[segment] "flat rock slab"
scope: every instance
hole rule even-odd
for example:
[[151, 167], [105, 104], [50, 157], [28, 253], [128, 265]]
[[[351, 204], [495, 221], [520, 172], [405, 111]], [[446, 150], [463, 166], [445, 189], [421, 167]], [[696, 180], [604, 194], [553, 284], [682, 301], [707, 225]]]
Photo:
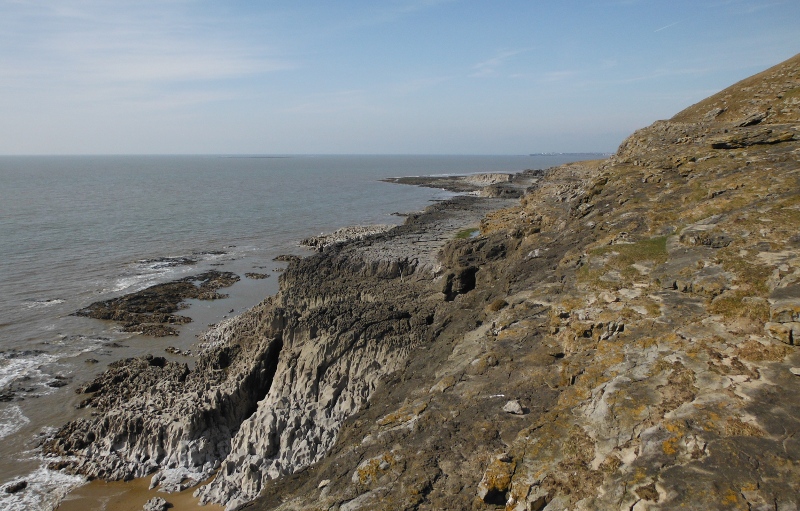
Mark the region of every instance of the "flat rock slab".
[[349, 254], [370, 264], [378, 265], [393, 261], [406, 261], [416, 271], [425, 271], [437, 273], [441, 265], [438, 259], [438, 253], [446, 244], [454, 239], [459, 230], [471, 225], [477, 226], [488, 213], [518, 204], [518, 200], [512, 199], [493, 198], [470, 196], [461, 196], [427, 207], [424, 213], [413, 214], [409, 216], [405, 224], [394, 228], [386, 233], [347, 245], [346, 249]]

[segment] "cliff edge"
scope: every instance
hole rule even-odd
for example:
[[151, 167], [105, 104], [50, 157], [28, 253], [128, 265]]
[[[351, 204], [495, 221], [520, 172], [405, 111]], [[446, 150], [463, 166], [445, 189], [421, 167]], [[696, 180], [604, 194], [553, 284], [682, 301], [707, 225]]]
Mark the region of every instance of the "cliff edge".
[[[616, 509], [796, 509], [800, 504], [800, 255], [800, 56], [795, 57], [631, 136], [608, 161], [571, 164], [552, 170], [517, 206], [487, 215], [478, 238], [450, 243], [441, 256], [449, 266], [477, 264], [475, 289], [456, 298], [460, 307], [441, 320], [444, 327], [374, 391], [369, 407], [347, 420], [335, 447], [321, 462], [289, 478], [271, 481], [251, 509], [506, 509], [511, 510]], [[503, 256], [491, 261], [479, 247], [492, 240], [503, 245]]]
[[[276, 297], [210, 331], [195, 370], [154, 357], [122, 361], [85, 388], [96, 415], [66, 425], [44, 448], [59, 459], [54, 466], [96, 477], [123, 478], [155, 473], [152, 484], [175, 490], [216, 472], [215, 482], [199, 490], [204, 500], [253, 510], [464, 509], [548, 510], [579, 509], [797, 509], [800, 503], [800, 60], [800, 55], [632, 135], [609, 160], [570, 164], [533, 175], [521, 200], [463, 196], [409, 217], [405, 225], [360, 240], [326, 246], [320, 253], [290, 264]], [[457, 232], [479, 225], [479, 235], [462, 239]]]

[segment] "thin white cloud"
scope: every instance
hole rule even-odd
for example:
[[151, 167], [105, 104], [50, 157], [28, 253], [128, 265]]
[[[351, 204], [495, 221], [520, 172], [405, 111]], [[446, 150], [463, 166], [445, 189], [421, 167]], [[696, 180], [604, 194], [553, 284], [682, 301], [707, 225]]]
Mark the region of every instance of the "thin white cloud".
[[626, 84], [644, 81], [660, 79], [677, 76], [706, 74], [710, 71], [705, 68], [688, 68], [664, 68], [656, 69], [648, 73], [634, 76], [616, 78], [614, 79], [605, 81], [606, 84]]
[[501, 51], [494, 56], [488, 59], [478, 63], [473, 66], [473, 73], [469, 76], [476, 77], [483, 77], [492, 75], [496, 73], [498, 69], [514, 56], [530, 51], [529, 49], [517, 49], [515, 50]]
[[428, 89], [449, 81], [455, 77], [449, 76], [440, 76], [438, 77], [419, 78], [396, 84], [389, 87], [390, 92], [401, 95], [417, 93], [417, 92]]
[[675, 22], [670, 24], [654, 30], [654, 34], [655, 33], [665, 30], [674, 26], [678, 25], [681, 22]]
[[579, 76], [586, 73], [585, 71], [571, 70], [556, 70], [554, 71], [540, 71], [510, 74], [508, 77], [522, 79], [527, 79], [531, 82], [541, 84], [545, 84], [561, 82], [574, 79]]
[[425, 10], [431, 8], [438, 7], [439, 5], [457, 2], [459, 0], [410, 0], [400, 5], [396, 12], [401, 13], [410, 13]]
[[752, 14], [764, 10], [785, 5], [796, 0], [765, 0], [761, 1], [749, 0], [718, 0], [707, 5], [708, 8], [717, 9], [721, 7], [735, 6], [735, 12], [742, 14]]
[[563, 70], [561, 71], [554, 71], [543, 73], [540, 77], [540, 81], [551, 82], [557, 82], [572, 79], [581, 73], [577, 71], [571, 70]]
[[[444, 5], [458, 2], [460, 0], [400, 0], [388, 2], [374, 2], [366, 9], [362, 6], [348, 13], [346, 19], [330, 20], [322, 31], [326, 34], [340, 32], [346, 32], [363, 28], [393, 23], [409, 16]], [[346, 4], [341, 6], [337, 3], [337, 8], [343, 8]]]
[[[193, 97], [192, 101], [213, 100], [219, 96], [213, 90], [217, 81], [245, 78], [297, 66], [293, 63], [272, 55], [270, 49], [239, 38], [235, 31], [218, 29], [227, 20], [210, 20], [194, 15], [187, 1], [139, 2], [78, 1], [63, 0], [59, 2], [3, 2], [0, 7], [0, 87], [26, 93], [37, 90], [56, 90], [64, 99], [97, 96], [126, 102], [130, 97], [151, 95], [156, 104], [165, 104], [170, 94], [174, 94], [176, 107], [186, 103], [185, 97]], [[126, 91], [117, 98], [108, 96], [109, 91]], [[131, 95], [130, 85], [138, 87]]]

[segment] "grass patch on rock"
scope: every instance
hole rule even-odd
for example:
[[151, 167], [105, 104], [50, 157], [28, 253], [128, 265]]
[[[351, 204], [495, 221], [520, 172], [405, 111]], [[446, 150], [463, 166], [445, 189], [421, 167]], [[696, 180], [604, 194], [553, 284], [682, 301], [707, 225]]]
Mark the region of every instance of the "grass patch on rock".
[[668, 257], [666, 245], [667, 236], [659, 236], [628, 244], [618, 244], [600, 247], [590, 251], [589, 263], [578, 269], [578, 282], [587, 284], [596, 289], [617, 289], [629, 286], [633, 281], [642, 276], [639, 270], [632, 265], [644, 262], [654, 265], [664, 263]]
[[479, 228], [468, 228], [460, 230], [456, 233], [455, 238], [458, 239], [466, 239], [474, 237], [479, 232]]
[[716, 314], [720, 314], [729, 319], [739, 317], [744, 317], [756, 321], [764, 322], [768, 321], [770, 312], [769, 305], [766, 301], [752, 300], [748, 300], [748, 293], [743, 291], [738, 290], [731, 292], [727, 292], [715, 298], [711, 303], [709, 307], [709, 312]]

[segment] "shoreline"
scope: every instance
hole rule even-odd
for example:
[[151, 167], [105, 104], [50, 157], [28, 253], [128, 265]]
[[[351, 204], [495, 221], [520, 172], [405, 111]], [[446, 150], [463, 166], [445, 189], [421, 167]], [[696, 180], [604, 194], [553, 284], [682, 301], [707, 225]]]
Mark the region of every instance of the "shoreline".
[[[331, 253], [368, 250], [376, 239], [393, 246], [394, 257], [401, 257], [397, 252], [414, 251], [430, 243], [428, 261], [415, 262], [423, 272], [438, 271], [434, 247], [442, 246], [459, 230], [468, 225], [474, 226], [488, 212], [514, 204], [515, 200], [496, 198], [480, 198], [470, 195], [460, 195], [434, 204], [419, 212], [409, 214], [404, 224], [397, 226], [352, 226], [301, 241], [308, 244], [315, 240], [318, 257], [329, 258]], [[152, 473], [140, 478], [135, 471], [133, 483], [92, 481], [69, 492], [57, 509], [71, 511], [95, 505], [99, 510], [109, 502], [126, 502], [124, 495], [133, 492], [139, 501], [146, 496], [161, 496], [171, 503], [170, 496], [179, 494], [180, 506], [194, 509], [198, 503], [209, 504], [207, 499], [187, 498], [183, 494], [190, 494], [213, 479], [209, 478], [203, 485], [194, 486], [180, 493], [156, 493], [159, 488], [146, 492]], [[239, 315], [220, 322], [204, 332], [199, 344], [206, 346], [205, 352], [196, 354], [196, 363], [211, 351], [213, 359], [222, 350], [228, 350], [230, 339], [221, 343], [212, 339], [216, 336], [230, 337], [224, 333], [229, 324], [235, 325], [254, 310], [264, 306], [272, 299], [267, 296], [266, 301]], [[100, 415], [106, 410], [118, 408], [122, 403], [111, 397], [116, 391], [112, 388], [103, 389], [109, 382], [104, 378], [111, 370], [105, 370], [93, 383], [87, 382], [82, 387], [88, 390], [102, 389], [89, 402], [97, 402], [95, 398], [100, 395]], [[161, 482], [162, 486], [174, 487], [176, 481], [186, 478], [191, 473], [179, 471]], [[189, 477], [208, 477], [209, 468], [215, 469], [219, 461], [215, 461], [213, 465], [206, 464], [204, 468]], [[148, 384], [133, 386], [135, 396], [147, 392]], [[303, 262], [302, 258], [288, 257], [290, 268]], [[281, 274], [278, 295], [291, 286], [282, 284], [286, 274]], [[146, 367], [152, 368], [157, 358], [151, 358], [142, 368], [133, 370], [140, 372]], [[131, 476], [118, 473], [111, 478], [126, 478]], [[219, 453], [206, 459], [221, 460]], [[176, 395], [186, 391], [173, 386]], [[126, 503], [124, 509], [139, 509]], [[408, 238], [409, 230], [420, 234], [412, 234], [413, 240]], [[398, 246], [392, 240], [403, 239]], [[96, 477], [103, 473], [94, 474], [90, 472], [89, 476]], [[74, 432], [82, 435], [81, 430], [82, 426]], [[392, 233], [396, 228], [400, 233]], [[79, 473], [86, 468], [78, 468]]]
[[[126, 482], [118, 481], [108, 482], [97, 480], [89, 482], [74, 489], [58, 504], [55, 511], [141, 511], [146, 502], [155, 497], [163, 498], [170, 504], [173, 511], [190, 511], [199, 509], [199, 499], [191, 495], [198, 487], [208, 484], [208, 480], [195, 487], [190, 488], [181, 492], [168, 494], [149, 488], [150, 478], [145, 477]], [[201, 508], [210, 511], [224, 511], [224, 506], [208, 504]]]
[[[392, 259], [398, 257], [407, 261], [410, 256], [414, 259], [414, 267], [408, 270], [410, 274], [416, 274], [418, 279], [421, 274], [426, 283], [430, 277], [423, 276], [430, 273], [437, 274], [439, 264], [436, 260], [435, 254], [438, 249], [455, 236], [458, 231], [468, 225], [477, 225], [487, 212], [512, 205], [517, 201], [512, 200], [493, 198], [479, 198], [471, 196], [456, 196], [446, 201], [433, 204], [423, 212], [410, 214], [405, 223], [387, 232], [383, 229], [370, 233], [366, 238], [360, 229], [352, 229], [343, 232], [354, 234], [344, 241], [337, 239], [335, 244], [323, 244], [316, 256], [312, 255], [306, 258], [292, 261], [287, 272], [282, 275], [280, 288], [277, 297], [298, 286], [283, 282], [292, 278], [296, 279], [302, 275], [310, 275], [309, 270], [296, 269], [311, 259], [318, 258], [328, 260], [341, 257], [342, 252], [360, 254], [349, 260], [349, 264], [355, 263], [363, 265], [364, 260], [362, 256], [371, 252], [379, 258], [369, 264], [379, 273], [395, 271], [390, 263], [387, 268], [381, 260], [387, 256], [386, 249], [390, 251]], [[231, 342], [240, 342], [239, 336], [232, 338], [231, 328], [238, 329], [240, 324], [249, 322], [254, 315], [262, 315], [270, 308], [269, 297], [265, 302], [247, 311], [241, 315], [225, 321], [206, 332], [206, 344], [210, 346], [205, 352], [198, 355], [197, 363], [199, 367], [195, 372], [206, 371], [210, 363], [212, 368], [217, 362], [209, 361], [209, 357], [215, 360], [221, 352], [228, 350]], [[126, 486], [102, 486], [109, 483], [95, 483], [77, 488], [68, 495], [86, 495], [87, 499], [96, 501], [106, 498], [104, 489], [111, 488], [122, 491], [132, 487]], [[111, 396], [111, 402], [100, 406], [100, 416], [107, 409], [125, 408], [126, 402], [115, 401]], [[139, 383], [132, 386], [135, 396], [147, 391], [148, 385]], [[132, 474], [135, 478], [139, 472], [113, 472], [112, 478], [130, 477], [124, 474]], [[54, 452], [53, 447], [64, 440], [58, 440], [45, 448], [52, 453], [58, 452], [59, 446]], [[115, 393], [114, 387], [103, 390], [101, 385], [100, 396], [109, 396], [108, 392]], [[208, 460], [221, 460], [220, 454], [211, 455], [209, 450], [206, 455]], [[83, 462], [75, 467], [78, 472], [82, 472], [90, 466]], [[418, 252], [422, 248], [427, 255], [421, 261], [419, 255], [411, 256], [413, 252]], [[145, 372], [155, 369], [160, 372], [159, 366], [153, 367], [153, 361], [146, 363], [144, 367], [150, 367]], [[175, 389], [176, 394], [168, 399], [180, 399], [180, 395], [187, 392]], [[320, 446], [317, 456], [322, 455], [328, 447], [327, 443]], [[71, 436], [69, 424], [62, 429], [69, 436], [60, 438], [65, 439]], [[96, 477], [105, 472], [93, 472], [89, 471], [88, 475]], [[202, 468], [197, 474], [208, 474], [209, 468]], [[212, 339], [221, 336], [226, 340], [218, 343]], [[187, 472], [177, 475], [178, 479], [185, 479]], [[313, 460], [300, 461], [300, 468]], [[217, 461], [212, 464], [206, 463], [205, 467], [215, 468]], [[199, 381], [205, 381], [205, 375], [198, 374]], [[149, 480], [152, 474], [142, 478], [134, 479], [138, 481], [145, 479]], [[137, 420], [139, 413], [134, 413], [130, 418]], [[165, 480], [161, 486], [175, 484]], [[344, 420], [351, 411], [341, 417], [338, 421]], [[101, 403], [107, 401], [109, 397], [101, 397]], [[96, 461], [102, 461], [102, 457], [93, 456]], [[275, 360], [272, 364], [272, 371], [276, 371]], [[208, 503], [207, 497], [198, 502]], [[375, 251], [377, 245], [386, 247]], [[153, 435], [159, 429], [154, 426]], [[300, 288], [305, 290], [305, 285], [301, 283]], [[156, 376], [162, 381], [165, 376]], [[342, 235], [338, 230], [334, 235]], [[187, 411], [190, 416], [195, 412]], [[136, 372], [143, 374], [140, 368]], [[244, 375], [246, 382], [249, 377]], [[400, 270], [401, 275], [406, 270]], [[221, 439], [224, 443], [230, 441]], [[170, 476], [173, 482], [175, 476]], [[262, 399], [260, 393], [257, 398]], [[242, 420], [229, 418], [228, 420]], [[407, 256], [401, 255], [408, 252]], [[70, 445], [70, 439], [66, 445]], [[66, 509], [63, 505], [60, 509]], [[66, 502], [72, 498], [68, 497]], [[90, 389], [95, 390], [96, 386]]]
[[[279, 273], [274, 273], [273, 278], [258, 282], [244, 278], [232, 288], [231, 297], [208, 308], [213, 303], [202, 301], [192, 302], [189, 309], [180, 313], [192, 317], [193, 322], [180, 328], [181, 335], [160, 340], [134, 335], [109, 333], [117, 327], [108, 323], [102, 326], [98, 320], [74, 317], [71, 313], [103, 297], [103, 293], [118, 289], [122, 286], [143, 285], [153, 277], [162, 282], [166, 279], [156, 274], [177, 272], [181, 276], [189, 275], [183, 270], [195, 271], [187, 263], [196, 259], [206, 259], [205, 254], [211, 254], [208, 269], [232, 270], [241, 276], [255, 268], [257, 272], [273, 268], [270, 262], [248, 264], [262, 252], [274, 246], [278, 254], [292, 252], [298, 240], [308, 233], [297, 230], [289, 239], [284, 233], [291, 231], [282, 226], [265, 225], [261, 226], [249, 221], [243, 224], [248, 230], [234, 229], [235, 236], [230, 239], [216, 235], [210, 237], [182, 236], [190, 240], [188, 245], [178, 244], [154, 248], [145, 243], [144, 249], [128, 250], [126, 245], [114, 246], [116, 257], [96, 260], [100, 265], [91, 273], [103, 279], [87, 287], [83, 280], [71, 279], [68, 293], [50, 292], [33, 282], [34, 288], [43, 290], [30, 292], [30, 300], [21, 304], [30, 317], [36, 311], [40, 324], [56, 313], [60, 319], [53, 320], [55, 331], [47, 324], [41, 334], [37, 324], [30, 324], [24, 332], [13, 323], [10, 328], [4, 327], [4, 334], [12, 333], [11, 353], [7, 358], [26, 356], [27, 345], [16, 350], [15, 338], [33, 345], [43, 344], [49, 361], [54, 356], [60, 357], [66, 347], [69, 354], [40, 369], [42, 382], [36, 380], [23, 387], [11, 389], [21, 393], [15, 398], [19, 403], [3, 404], [2, 413], [21, 407], [21, 419], [29, 423], [3, 441], [7, 462], [3, 466], [3, 486], [26, 479], [32, 483], [24, 493], [26, 502], [31, 502], [48, 493], [51, 476], [34, 473], [40, 465], [39, 459], [32, 459], [30, 450], [35, 448], [36, 439], [51, 428], [73, 419], [86, 416], [90, 411], [85, 409], [76, 410], [75, 405], [84, 398], [72, 391], [93, 379], [98, 371], [103, 371], [108, 363], [148, 352], [194, 366], [194, 357], [183, 357], [175, 354], [195, 350], [195, 332], [228, 319], [230, 309], [242, 310], [239, 297], [243, 292], [249, 296], [252, 290], [264, 284], [277, 287]], [[315, 225], [318, 231], [329, 233], [344, 225], [366, 225], [402, 222], [388, 217], [390, 211], [418, 211], [434, 199], [451, 195], [412, 187], [390, 187], [378, 181], [384, 176], [412, 174], [424, 168], [432, 174], [452, 174], [456, 171], [472, 174], [495, 168], [501, 172], [516, 171], [527, 165], [549, 166], [560, 163], [559, 158], [499, 158], [491, 157], [403, 158], [369, 157], [364, 161], [356, 160], [352, 171], [346, 174], [347, 178], [358, 179], [351, 186], [332, 189], [332, 195], [325, 191], [325, 197], [351, 197], [356, 184], [368, 196], [377, 197], [359, 202], [361, 208], [335, 215], [330, 214], [336, 201], [321, 201], [319, 208], [324, 214], [309, 215], [308, 206], [299, 207], [298, 215], [309, 220], [308, 225]], [[302, 185], [313, 183], [316, 190], [340, 183], [341, 178], [320, 180], [318, 174], [328, 163], [341, 164], [340, 158], [332, 162], [325, 159], [322, 165], [318, 164], [292, 181], [292, 187], [283, 187], [291, 198]], [[207, 162], [186, 158], [186, 162], [194, 162], [204, 176], [230, 175], [251, 169], [253, 165], [237, 165], [229, 172]], [[81, 175], [92, 176], [99, 166], [97, 162], [78, 159], [62, 167], [67, 168], [83, 169]], [[61, 383], [67, 381], [69, 385], [49, 390], [43, 395], [25, 390], [34, 384], [51, 382]], [[254, 237], [249, 235], [253, 227], [268, 233], [277, 228], [284, 234]], [[56, 167], [52, 162], [41, 162], [34, 158], [20, 167]], [[23, 494], [5, 495], [0, 501], [13, 507]], [[160, 175], [152, 177], [158, 182], [173, 182], [176, 174], [168, 172], [164, 178]], [[161, 162], [167, 171], [186, 163], [170, 161]], [[250, 308], [269, 293], [259, 292], [257, 297], [245, 307]], [[220, 189], [225, 197], [237, 188], [226, 185]], [[121, 168], [136, 167], [137, 159], [129, 159]], [[216, 192], [213, 197], [208, 197], [202, 202], [214, 205], [217, 198]], [[279, 171], [297, 166], [269, 165]], [[249, 242], [251, 238], [265, 239], [266, 243], [254, 244]], [[67, 184], [76, 187], [84, 185], [72, 179]], [[168, 345], [176, 347], [176, 351], [162, 352]], [[232, 254], [222, 254], [219, 249], [233, 249]], [[81, 353], [73, 355], [73, 347], [80, 347]], [[72, 376], [70, 380], [60, 379], [62, 374]], [[199, 226], [197, 232], [204, 232], [205, 226]], [[240, 218], [236, 211], [229, 218]], [[104, 173], [100, 184], [107, 182]], [[57, 336], [47, 332], [64, 332]], [[120, 178], [113, 178], [111, 182], [120, 182]], [[301, 196], [307, 197], [309, 192], [301, 192]], [[27, 201], [35, 204], [35, 196]], [[379, 192], [383, 190], [386, 195], [384, 199]], [[211, 240], [211, 246], [201, 240]], [[158, 237], [158, 228], [152, 235]], [[215, 233], [212, 225], [208, 232]], [[17, 335], [18, 330], [25, 336]]]
[[[42, 452], [59, 460], [53, 467], [92, 478], [156, 480], [163, 490], [178, 490], [211, 479], [197, 491], [201, 503], [222, 503], [228, 511], [245, 506], [252, 511], [282, 509], [415, 510], [422, 509], [507, 510], [692, 508], [796, 509], [800, 492], [800, 236], [800, 135], [800, 54], [628, 137], [610, 159], [561, 165], [525, 187], [493, 182], [488, 193], [456, 197], [407, 216], [405, 223], [386, 232], [325, 246], [311, 256], [290, 261], [275, 296], [207, 331], [194, 368], [150, 356], [119, 361], [91, 385], [93, 416], [68, 423], [45, 442]], [[478, 225], [479, 235], [464, 235], [464, 227]]]

